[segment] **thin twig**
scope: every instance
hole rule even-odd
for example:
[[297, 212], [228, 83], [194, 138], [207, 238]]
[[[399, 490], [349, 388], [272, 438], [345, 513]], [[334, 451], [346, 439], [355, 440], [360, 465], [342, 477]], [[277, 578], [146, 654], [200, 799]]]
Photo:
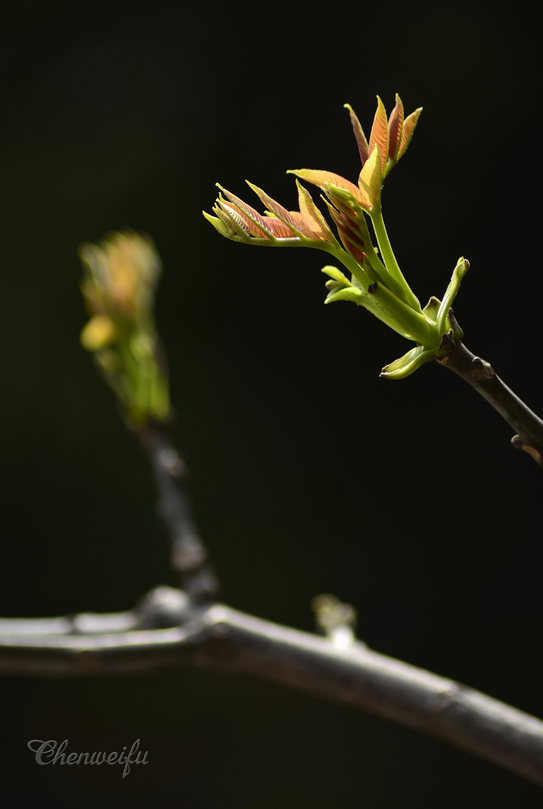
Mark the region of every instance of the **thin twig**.
[[163, 521], [172, 544], [171, 563], [180, 576], [181, 585], [194, 603], [201, 604], [216, 601], [220, 593], [220, 586], [208, 557], [207, 551], [197, 529], [187, 490], [187, 471], [186, 466], [168, 438], [164, 427], [156, 423], [148, 422], [139, 434], [141, 444], [145, 450], [153, 470], [159, 495], [158, 512]]
[[141, 673], [168, 667], [192, 664], [247, 673], [357, 707], [440, 739], [498, 765], [543, 787], [543, 722], [468, 687], [369, 650], [363, 643], [355, 642], [343, 649], [328, 639], [291, 629], [239, 612], [221, 604], [196, 607], [184, 593], [163, 586], [151, 593], [139, 608], [131, 612], [109, 615], [85, 615], [53, 619], [0, 619], [0, 673], [42, 676], [63, 676]]
[[450, 352], [437, 360], [440, 364], [450, 369], [460, 376], [488, 401], [507, 422], [517, 434], [510, 441], [514, 447], [525, 451], [532, 456], [539, 465], [543, 467], [543, 422], [500, 378], [489, 363], [471, 353], [462, 342], [451, 343]]

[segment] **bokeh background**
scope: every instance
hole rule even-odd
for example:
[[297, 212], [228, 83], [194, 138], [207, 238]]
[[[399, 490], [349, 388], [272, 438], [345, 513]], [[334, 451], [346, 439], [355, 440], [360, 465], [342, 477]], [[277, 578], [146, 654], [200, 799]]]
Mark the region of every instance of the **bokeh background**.
[[[323, 256], [316, 252], [252, 249], [222, 240], [200, 215], [214, 203], [216, 180], [250, 201], [245, 176], [290, 208], [296, 203], [290, 168], [324, 168], [356, 179], [359, 159], [344, 103], [349, 101], [369, 129], [378, 92], [390, 112], [397, 90], [408, 112], [423, 104], [424, 112], [407, 155], [389, 178], [384, 195], [386, 221], [401, 265], [422, 300], [443, 293], [459, 254], [473, 264], [454, 307], [470, 348], [492, 362], [504, 379], [540, 413], [543, 409], [540, 368], [541, 319], [540, 200], [541, 67], [539, 34], [525, 2], [379, 3], [311, 4], [48, 2], [3, 3], [0, 35], [1, 309], [2, 368], [0, 615], [31, 616], [128, 609], [155, 584], [177, 584], [168, 565], [168, 544], [156, 517], [151, 472], [77, 338], [85, 319], [79, 288], [78, 245], [126, 226], [152, 234], [165, 265], [157, 302], [158, 325], [168, 352], [177, 420], [173, 434], [192, 471], [194, 504], [230, 606], [311, 631], [310, 598], [325, 591], [357, 606], [360, 636], [374, 649], [459, 680], [536, 715], [543, 716], [541, 636], [541, 472], [528, 456], [509, 448], [509, 428], [470, 388], [445, 370], [429, 365], [401, 384], [380, 380], [379, 369], [406, 351], [407, 344], [359, 308], [345, 303], [324, 308]], [[323, 809], [329, 807], [541, 806], [540, 791], [509, 774], [415, 733], [359, 712], [247, 678], [189, 669], [142, 677], [63, 680], [3, 678], [0, 765], [6, 806], [157, 806], [190, 809]], [[38, 767], [25, 743], [31, 738], [69, 740], [71, 751], [119, 750], [139, 737], [150, 761], [123, 780], [117, 768]]]

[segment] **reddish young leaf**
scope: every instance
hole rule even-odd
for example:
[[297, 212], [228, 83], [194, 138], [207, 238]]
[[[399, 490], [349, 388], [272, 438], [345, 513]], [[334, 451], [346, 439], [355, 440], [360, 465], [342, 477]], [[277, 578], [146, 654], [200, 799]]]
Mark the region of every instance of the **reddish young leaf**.
[[388, 156], [390, 160], [395, 160], [399, 150], [403, 126], [404, 114], [403, 105], [398, 94], [396, 94], [396, 104], [388, 122], [389, 138], [389, 145]]
[[357, 262], [363, 263], [366, 257], [363, 251], [361, 250], [355, 245], [350, 241], [346, 234], [344, 234], [341, 230], [339, 231], [341, 240], [347, 251]]
[[365, 254], [362, 249], [363, 245], [361, 239], [357, 239], [357, 234], [353, 233], [345, 216], [329, 205], [329, 212], [336, 225], [340, 238], [346, 250], [358, 261], [363, 262], [365, 258]]
[[362, 203], [357, 199], [348, 191], [326, 184], [324, 188], [326, 194], [333, 205], [344, 214], [356, 221], [357, 219], [357, 209], [363, 208], [368, 210], [370, 206], [369, 202], [365, 197]]
[[293, 174], [313, 184], [323, 188], [326, 183], [333, 185], [351, 192], [359, 202], [362, 202], [361, 193], [359, 188], [348, 180], [334, 173], [322, 170], [300, 169], [302, 170], [289, 170], [287, 173]]
[[320, 211], [315, 204], [311, 196], [305, 187], [304, 188], [296, 178], [296, 183], [298, 191], [298, 196], [300, 215], [305, 228], [311, 232], [313, 238], [317, 238], [326, 241], [330, 241], [330, 235], [327, 229], [327, 225]]
[[350, 242], [358, 247], [364, 254], [368, 252], [365, 245], [363, 237], [358, 226], [357, 221], [343, 215], [343, 228]]
[[[238, 222], [238, 217], [242, 219], [245, 223], [249, 231], [249, 235], [261, 238], [268, 238], [269, 235], [273, 235], [272, 227], [266, 226], [265, 232], [250, 218], [233, 203], [226, 203], [224, 199], [219, 199], [219, 204], [231, 222], [235, 221], [237, 223], [244, 229], [242, 224]], [[261, 221], [264, 228], [264, 217], [262, 217], [255, 210], [254, 212]], [[236, 217], [232, 216], [236, 213]]]
[[[267, 227], [266, 218], [264, 217], [249, 205], [233, 194], [225, 189], [220, 188], [226, 197], [240, 212], [244, 214], [250, 225], [251, 232], [261, 236], [263, 235], [261, 229], [266, 233], [273, 235], [273, 232], [270, 227]], [[221, 197], [218, 202], [222, 204]]]
[[358, 118], [349, 104], [345, 104], [344, 106], [349, 112], [353, 129], [357, 143], [362, 165], [363, 166], [369, 156], [369, 148], [368, 143]]
[[266, 224], [272, 231], [274, 236], [278, 238], [294, 238], [298, 237], [298, 234], [294, 232], [282, 221], [274, 217], [263, 217]]
[[[293, 228], [298, 229], [298, 224], [297, 222], [290, 212], [270, 197], [261, 189], [247, 181], [246, 181], [249, 186], [257, 195], [265, 206], [280, 220], [286, 225]], [[297, 235], [292, 233], [288, 235]], [[265, 218], [265, 222], [268, 218], [268, 217]]]
[[398, 159], [403, 156], [411, 140], [416, 125], [422, 111], [422, 107], [420, 107], [407, 117], [404, 122], [398, 155]]
[[369, 145], [369, 152], [371, 157], [376, 145], [379, 147], [379, 151], [381, 162], [381, 169], [384, 175], [388, 154], [388, 127], [386, 111], [382, 102], [379, 96], [377, 96], [378, 104], [370, 136]]
[[318, 223], [320, 230], [316, 230], [315, 220], [312, 220], [298, 212], [291, 212], [291, 215], [295, 218], [298, 223], [298, 229], [300, 233], [308, 239], [331, 242], [331, 232], [329, 227], [323, 217], [322, 220], [322, 224]]
[[222, 221], [225, 221], [221, 213], [226, 216], [226, 223], [229, 228], [230, 226], [235, 233], [236, 227], [248, 235], [251, 235], [251, 228], [253, 228], [253, 232], [258, 230], [254, 224], [238, 210], [232, 205], [227, 204], [224, 200], [219, 200], [220, 209], [215, 208], [214, 210]]

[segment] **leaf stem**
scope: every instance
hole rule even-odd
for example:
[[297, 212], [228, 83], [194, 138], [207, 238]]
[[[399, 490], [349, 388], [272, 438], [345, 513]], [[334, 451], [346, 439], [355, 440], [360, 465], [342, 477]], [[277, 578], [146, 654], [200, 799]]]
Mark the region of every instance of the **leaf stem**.
[[380, 205], [371, 209], [370, 216], [381, 254], [383, 260], [387, 270], [391, 277], [400, 284], [404, 293], [404, 299], [407, 304], [418, 312], [422, 311], [419, 301], [412, 291], [402, 273], [395, 256], [387, 233], [382, 213], [382, 207]]

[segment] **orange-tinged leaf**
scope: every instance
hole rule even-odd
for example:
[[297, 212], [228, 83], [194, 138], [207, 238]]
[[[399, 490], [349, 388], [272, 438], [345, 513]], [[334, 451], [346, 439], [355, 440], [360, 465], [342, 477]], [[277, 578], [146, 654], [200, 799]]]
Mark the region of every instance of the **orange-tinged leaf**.
[[[266, 231], [264, 233], [260, 227], [234, 204], [227, 203], [223, 200], [219, 200], [221, 208], [228, 218], [230, 226], [235, 228], [236, 223], [243, 229], [243, 227], [233, 215], [234, 214], [245, 222], [248, 229], [249, 235], [261, 238], [266, 238], [273, 233], [270, 227], [266, 227]], [[265, 219], [258, 214], [255, 210], [254, 213], [259, 219], [264, 227]]]
[[222, 210], [226, 215], [228, 219], [228, 225], [234, 227], [234, 230], [238, 229], [250, 236], [251, 228], [252, 226], [253, 231], [258, 230], [256, 227], [251, 221], [232, 205], [229, 205], [221, 199], [219, 202]]
[[379, 147], [379, 151], [381, 162], [381, 168], [384, 175], [386, 164], [388, 157], [388, 127], [386, 110], [379, 96], [377, 96], [378, 104], [373, 123], [369, 143], [369, 152], [371, 157], [376, 145]]
[[407, 117], [404, 122], [400, 145], [398, 155], [398, 159], [403, 156], [411, 140], [416, 125], [422, 111], [422, 107], [420, 107]]
[[322, 216], [308, 191], [296, 180], [298, 195], [300, 215], [303, 226], [304, 234], [307, 235], [311, 234], [311, 237], [329, 241], [328, 234], [323, 224]]
[[362, 165], [363, 166], [369, 156], [369, 148], [367, 140], [358, 118], [349, 104], [345, 104], [344, 106], [349, 112], [353, 129], [357, 143]]
[[359, 248], [349, 241], [348, 237], [340, 231], [340, 236], [343, 243], [346, 249], [353, 258], [357, 261], [362, 263], [366, 257], [364, 253]]
[[[332, 203], [336, 208], [349, 217], [357, 219], [357, 212], [356, 208], [360, 209], [362, 207], [359, 202], [350, 192], [343, 189], [339, 189], [328, 184], [325, 187], [325, 192]], [[369, 203], [366, 199], [365, 204], [369, 206]]]
[[[362, 260], [365, 254], [365, 247], [363, 238], [357, 225], [357, 217], [351, 212], [346, 213], [337, 209], [330, 203], [326, 201], [327, 206], [331, 217], [336, 225], [341, 239], [348, 250], [358, 260]], [[345, 245], [347, 240], [350, 246]]]
[[322, 188], [327, 183], [349, 191], [361, 202], [361, 190], [355, 185], [341, 176], [328, 171], [320, 170], [300, 169], [302, 170], [289, 170], [287, 173], [293, 174], [309, 182]]
[[344, 234], [351, 244], [355, 246], [359, 250], [361, 254], [367, 254], [367, 249], [360, 231], [356, 227], [356, 225], [345, 217], [343, 217], [342, 222]]
[[[298, 224], [292, 214], [268, 195], [261, 189], [247, 181], [249, 186], [257, 195], [266, 207], [280, 220], [286, 225], [293, 228], [298, 229]], [[287, 235], [291, 236], [296, 235], [292, 231]], [[266, 224], [268, 224], [268, 216], [266, 219]]]
[[346, 250], [358, 261], [363, 262], [365, 255], [362, 248], [363, 246], [362, 241], [356, 238], [357, 234], [353, 233], [345, 217], [331, 206], [329, 206], [330, 214], [336, 225], [341, 240]]
[[[354, 212], [352, 201], [353, 198], [356, 204], [369, 212], [371, 205], [369, 200], [363, 191], [359, 188], [358, 191], [358, 195], [356, 198], [349, 190], [339, 189], [327, 183], [324, 188], [325, 192], [335, 206], [343, 212], [349, 214]], [[345, 193], [349, 194], [351, 199], [343, 197]]]
[[297, 225], [295, 226], [301, 235], [309, 239], [315, 240], [321, 238], [326, 241], [330, 241], [327, 235], [320, 237], [319, 233], [315, 232], [312, 228], [313, 226], [311, 221], [303, 217], [301, 213], [292, 211], [290, 213]]
[[370, 157], [364, 166], [359, 177], [359, 184], [361, 189], [368, 199], [373, 208], [378, 204], [382, 182], [381, 165], [381, 160], [378, 145], [375, 145]]
[[[252, 233], [259, 236], [265, 236], [267, 230], [267, 233], [273, 235], [273, 232], [270, 227], [267, 227], [266, 218], [242, 200], [227, 190], [221, 188], [223, 193], [229, 201], [233, 203], [235, 207], [242, 213], [243, 213], [248, 221]], [[221, 199], [218, 200], [222, 204]]]
[[231, 220], [231, 211], [235, 211], [241, 216], [248, 226], [251, 235], [265, 238], [269, 235], [273, 235], [271, 229], [266, 227], [265, 220], [258, 212], [247, 205], [240, 200], [240, 205], [243, 205], [243, 210], [240, 206], [233, 203], [228, 203], [223, 199], [219, 199], [219, 205]]
[[390, 160], [395, 160], [400, 146], [402, 132], [404, 115], [403, 105], [398, 94], [396, 94], [396, 104], [393, 111], [390, 116], [388, 124], [389, 136], [389, 143], [388, 156]]
[[267, 227], [271, 228], [273, 235], [279, 238], [295, 238], [299, 235], [293, 232], [285, 223], [278, 219], [274, 217], [265, 217], [264, 221], [266, 222]]

